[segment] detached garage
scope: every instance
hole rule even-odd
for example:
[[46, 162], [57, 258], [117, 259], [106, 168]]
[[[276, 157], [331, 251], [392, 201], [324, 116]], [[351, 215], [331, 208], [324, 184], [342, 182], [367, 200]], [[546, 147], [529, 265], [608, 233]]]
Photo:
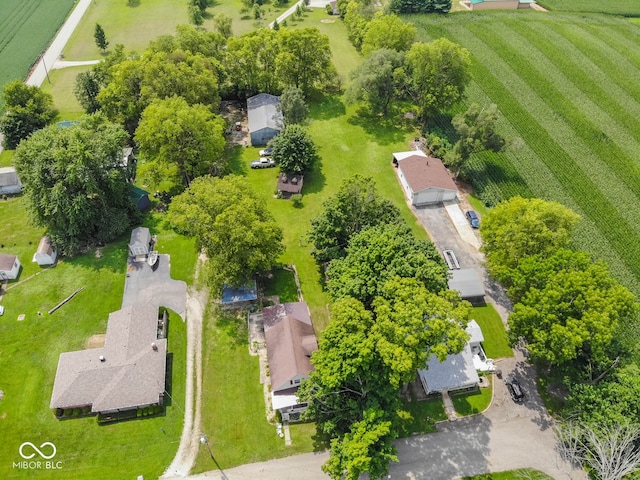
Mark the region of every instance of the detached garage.
[[279, 108], [280, 100], [277, 96], [262, 93], [254, 96], [247, 99], [248, 124], [252, 146], [265, 145], [282, 130], [284, 123], [282, 114]]
[[21, 264], [17, 256], [13, 255], [4, 254], [0, 254], [0, 281], [9, 280], [13, 280], [17, 279], [21, 268]]
[[448, 171], [441, 160], [428, 156], [421, 151], [414, 151], [410, 152], [393, 153], [393, 163], [398, 167], [398, 176], [408, 198], [413, 206], [422, 206], [434, 204], [449, 200], [455, 200], [457, 195], [457, 188]]

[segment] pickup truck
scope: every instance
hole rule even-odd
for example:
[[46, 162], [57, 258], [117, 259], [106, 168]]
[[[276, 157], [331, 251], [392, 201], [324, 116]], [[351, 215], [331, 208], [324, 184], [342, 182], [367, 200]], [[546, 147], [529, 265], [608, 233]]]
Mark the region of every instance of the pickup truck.
[[249, 166], [253, 169], [264, 168], [268, 168], [275, 167], [275, 162], [273, 159], [264, 157], [266, 158], [261, 158], [258, 160], [252, 161]]

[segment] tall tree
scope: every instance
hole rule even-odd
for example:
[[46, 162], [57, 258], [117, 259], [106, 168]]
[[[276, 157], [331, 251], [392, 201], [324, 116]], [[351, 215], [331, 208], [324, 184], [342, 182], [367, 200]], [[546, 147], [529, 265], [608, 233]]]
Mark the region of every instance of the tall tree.
[[0, 130], [4, 136], [4, 147], [8, 149], [15, 149], [20, 142], [36, 131], [43, 128], [53, 121], [58, 113], [53, 104], [53, 97], [36, 86], [28, 86], [18, 79], [4, 86], [3, 94], [5, 105], [5, 111], [0, 120]]
[[232, 30], [232, 19], [230, 16], [220, 13], [215, 15], [213, 19], [214, 25], [215, 30], [225, 38], [227, 39], [233, 35]]
[[284, 119], [286, 125], [297, 124], [303, 123], [307, 116], [309, 110], [305, 100], [305, 96], [301, 89], [294, 87], [289, 87], [284, 90], [280, 98], [280, 102], [279, 106], [283, 115]]
[[509, 277], [509, 271], [517, 267], [520, 261], [525, 257], [538, 254], [548, 256], [569, 243], [574, 229], [579, 219], [578, 215], [556, 202], [549, 202], [539, 199], [526, 199], [519, 197], [514, 197], [509, 200], [500, 203], [484, 217], [480, 229], [483, 239], [482, 251], [486, 254], [488, 272], [501, 281]]
[[389, 225], [381, 224], [361, 231], [350, 238], [346, 257], [332, 260], [327, 271], [328, 280], [327, 285], [331, 297], [335, 300], [345, 297], [354, 297], [369, 307], [376, 296], [380, 295], [380, 288], [389, 280], [396, 276], [404, 278], [414, 278], [421, 282], [429, 291], [437, 292], [447, 289], [448, 269], [433, 243], [416, 239], [408, 226], [396, 224]]
[[441, 38], [429, 43], [414, 43], [407, 54], [406, 61], [410, 76], [409, 92], [418, 106], [422, 119], [427, 121], [443, 110], [449, 109], [463, 98], [465, 89], [471, 79], [470, 73], [471, 57], [469, 51], [445, 38]]
[[221, 117], [212, 113], [210, 109], [203, 105], [189, 105], [182, 97], [174, 97], [164, 100], [157, 100], [148, 106], [143, 112], [140, 123], [136, 131], [135, 138], [145, 159], [160, 163], [177, 165], [185, 186], [189, 185], [194, 178], [208, 173], [220, 173], [225, 145], [224, 131], [225, 125]]
[[47, 229], [48, 234], [60, 252], [66, 255], [74, 255], [87, 243], [111, 241], [129, 228], [134, 208], [129, 192], [126, 169], [122, 164], [122, 152], [127, 136], [120, 126], [106, 122], [101, 116], [83, 116], [77, 124], [67, 128], [48, 127], [35, 133], [18, 147], [14, 159], [17, 171], [24, 185], [29, 210], [36, 225]]
[[96, 23], [94, 33], [94, 37], [96, 45], [104, 52], [107, 48], [109, 44], [106, 37], [104, 30], [100, 24]]
[[352, 82], [346, 91], [346, 97], [349, 102], [365, 101], [374, 114], [381, 113], [386, 116], [390, 104], [393, 100], [401, 95], [401, 90], [404, 83], [404, 72], [403, 68], [404, 54], [393, 50], [383, 49], [372, 52], [364, 62], [351, 73]]
[[173, 199], [169, 209], [169, 221], [181, 233], [195, 237], [197, 250], [204, 250], [208, 258], [208, 278], [211, 289], [218, 294], [224, 284], [239, 286], [245, 285], [255, 274], [269, 270], [284, 251], [282, 240], [282, 231], [268, 210], [264, 201], [253, 194], [244, 178], [232, 175], [221, 179], [209, 176], [201, 177], [194, 180], [186, 191]]
[[415, 40], [416, 32], [416, 28], [413, 24], [405, 22], [397, 16], [392, 13], [387, 15], [379, 15], [375, 17], [369, 23], [363, 39], [362, 49], [362, 53], [366, 56], [379, 49], [387, 49], [399, 52], [407, 51]]
[[562, 270], [549, 277], [542, 288], [531, 288], [514, 308], [509, 318], [509, 335], [514, 343], [520, 338], [524, 338], [533, 361], [556, 366], [571, 363], [586, 370], [593, 380], [604, 368], [608, 368], [615, 359], [617, 353], [611, 346], [621, 321], [625, 322], [637, 312], [634, 295], [616, 281], [602, 262], [596, 262], [581, 270]]
[[366, 310], [362, 304], [353, 298], [343, 298], [332, 306], [332, 321], [319, 339], [319, 350], [311, 357], [315, 369], [297, 392], [301, 400], [309, 402], [307, 417], [315, 420], [319, 430], [331, 438], [331, 456], [322, 469], [334, 479], [346, 478], [356, 480], [361, 473], [369, 472], [370, 478], [381, 478], [387, 474], [389, 461], [397, 461], [392, 441], [397, 437], [404, 416], [399, 399], [399, 389], [402, 384], [414, 378], [418, 368], [422, 368], [431, 354], [435, 354], [440, 358], [461, 350], [467, 338], [464, 328], [469, 312], [469, 304], [459, 300], [452, 291], [440, 296], [428, 292], [418, 280], [395, 278], [379, 289], [383, 295], [375, 300], [373, 311]]
[[327, 200], [323, 205], [323, 209], [319, 216], [311, 220], [312, 227], [309, 233], [309, 238], [313, 244], [312, 254], [318, 264], [322, 264], [345, 255], [347, 246], [351, 237], [365, 228], [381, 224], [390, 224], [402, 222], [399, 210], [392, 203], [378, 194], [376, 184], [372, 178], [356, 175], [345, 180], [336, 194]]
[[494, 103], [483, 109], [474, 102], [465, 113], [455, 116], [452, 123], [459, 137], [453, 148], [444, 158], [445, 164], [454, 171], [456, 178], [472, 154], [487, 150], [498, 152], [502, 150], [505, 144], [504, 139], [495, 131], [495, 123], [499, 117], [497, 107]]
[[286, 126], [282, 132], [270, 141], [269, 145], [273, 148], [272, 158], [279, 166], [281, 171], [287, 173], [303, 173], [310, 170], [314, 162], [317, 158], [317, 150], [315, 145], [302, 126], [293, 124]]
[[143, 110], [154, 100], [180, 96], [190, 105], [199, 103], [207, 106], [213, 112], [217, 112], [219, 106], [218, 83], [216, 69], [213, 63], [200, 54], [195, 55], [181, 50], [177, 50], [170, 53], [147, 51], [141, 58], [126, 60], [114, 66], [112, 70], [112, 80], [99, 92], [98, 99], [104, 112], [110, 120], [123, 124], [128, 132], [133, 136]]
[[363, 41], [370, 23], [374, 16], [375, 8], [371, 0], [339, 0], [338, 3], [340, 14], [343, 18], [349, 39], [357, 50], [361, 50]]
[[286, 87], [293, 86], [301, 89], [306, 95], [316, 88], [321, 88], [333, 82], [337, 74], [331, 60], [331, 53], [328, 36], [322, 34], [315, 26], [301, 29], [282, 29], [277, 32], [280, 46], [280, 52], [276, 58], [275, 67], [275, 72], [280, 84]]

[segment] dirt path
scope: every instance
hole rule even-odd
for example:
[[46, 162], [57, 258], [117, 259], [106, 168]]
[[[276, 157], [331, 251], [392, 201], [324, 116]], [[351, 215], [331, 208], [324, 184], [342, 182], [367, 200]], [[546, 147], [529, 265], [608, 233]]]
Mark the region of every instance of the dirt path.
[[[179, 447], [175, 457], [161, 478], [165, 479], [186, 477], [193, 466], [200, 446], [201, 428], [202, 371], [202, 343], [203, 317], [208, 298], [208, 292], [207, 288], [197, 289], [190, 286], [187, 292], [186, 319], [187, 323], [187, 358], [184, 424]], [[196, 280], [206, 258], [202, 253], [198, 259], [195, 276]]]

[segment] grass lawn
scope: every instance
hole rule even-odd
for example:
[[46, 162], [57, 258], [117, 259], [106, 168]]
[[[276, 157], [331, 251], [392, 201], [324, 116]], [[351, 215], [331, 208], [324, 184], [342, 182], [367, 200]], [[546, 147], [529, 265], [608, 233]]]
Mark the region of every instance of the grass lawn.
[[299, 300], [297, 286], [296, 287], [294, 272], [283, 268], [277, 268], [272, 272], [273, 274], [272, 278], [265, 278], [264, 282], [264, 295], [268, 296], [279, 295], [281, 303], [296, 302]]
[[399, 437], [406, 437], [417, 434], [421, 434], [432, 433], [436, 431], [435, 423], [447, 419], [441, 397], [437, 396], [436, 398], [424, 401], [403, 402], [403, 409], [411, 414], [411, 419], [407, 421], [402, 425]]
[[281, 6], [275, 6], [272, 0], [265, 1], [262, 6], [262, 17], [256, 21], [252, 10], [246, 13], [240, 13], [244, 6], [241, 0], [217, 0], [207, 10], [207, 17], [203, 23], [203, 27], [210, 31], [215, 31], [213, 17], [218, 14], [223, 14], [232, 18], [232, 32], [235, 37], [255, 30], [259, 28], [266, 28], [273, 21], [291, 6], [295, 4], [295, 0], [289, 0]]
[[471, 318], [476, 320], [482, 331], [485, 340], [482, 344], [487, 357], [495, 359], [514, 356], [513, 351], [509, 344], [505, 328], [501, 318], [491, 303], [485, 306], [472, 308]]
[[4, 150], [0, 154], [0, 167], [11, 166], [14, 153], [14, 151]]
[[65, 59], [75, 61], [100, 59], [104, 56], [95, 43], [94, 36], [95, 24], [99, 23], [103, 28], [111, 47], [117, 44], [124, 44], [126, 51], [132, 51], [143, 52], [150, 41], [161, 35], [175, 33], [175, 27], [179, 24], [187, 24], [187, 2], [177, 2], [173, 0], [134, 0], [131, 7], [126, 0], [99, 0], [92, 3], [78, 27], [71, 37], [63, 52]]
[[[25, 78], [31, 65], [50, 42], [74, 5], [74, 0], [48, 0], [44, 2], [37, 0], [2, 0], [0, 7], [0, 66], [0, 90], [7, 83], [13, 80]], [[0, 97], [0, 110], [4, 103]]]
[[553, 478], [540, 471], [531, 469], [521, 469], [517, 470], [487, 474], [483, 474], [471, 477], [464, 477], [463, 480], [520, 480], [524, 479], [535, 480], [553, 480]]
[[[42, 478], [84, 479], [89, 478], [122, 478], [140, 474], [148, 478], [158, 477], [174, 456], [180, 438], [184, 412], [185, 352], [186, 326], [176, 314], [170, 316], [168, 342], [172, 360], [171, 400], [165, 416], [99, 426], [94, 417], [62, 421], [56, 420], [49, 408], [50, 399], [59, 353], [84, 348], [90, 335], [105, 333], [108, 313], [120, 309], [125, 278], [128, 235], [103, 248], [101, 258], [95, 258], [94, 251], [71, 259], [63, 258], [55, 268], [44, 270], [29, 262], [42, 232], [27, 225], [23, 198], [19, 197], [0, 203], [3, 227], [0, 231], [0, 242], [5, 244], [4, 253], [18, 253], [24, 266], [20, 279], [23, 283], [13, 284], [1, 300], [6, 312], [0, 319], [0, 389], [4, 390], [4, 398], [0, 404], [0, 434], [4, 446], [0, 451], [0, 478], [31, 476]], [[20, 460], [17, 448], [26, 440], [38, 445], [49, 440], [57, 447], [56, 461], [62, 462], [62, 470], [16, 470], [11, 464]], [[160, 241], [166, 240], [166, 248], [172, 255], [172, 267], [182, 265], [193, 270], [193, 261], [183, 254], [190, 245], [188, 241], [181, 242], [158, 230]], [[82, 285], [86, 288], [51, 316], [46, 312]], [[17, 321], [18, 314], [26, 314], [24, 321]], [[35, 271], [41, 274], [27, 279]]]
[[[236, 315], [208, 309], [204, 330], [211, 333], [204, 338], [203, 393], [202, 428], [209, 436], [213, 454], [222, 468], [228, 468], [241, 464], [282, 457], [314, 450], [315, 424], [291, 424], [292, 447], [285, 446], [284, 440], [276, 435], [276, 426], [267, 422], [266, 418], [263, 388], [259, 381], [259, 357], [249, 355], [246, 312], [242, 312]], [[205, 447], [200, 450], [194, 470], [195, 474], [215, 467]], [[320, 445], [316, 448], [324, 449], [326, 445]]]
[[469, 393], [451, 393], [451, 398], [455, 409], [458, 414], [464, 416], [480, 413], [487, 409], [492, 400], [492, 376], [488, 375], [486, 378], [490, 381], [491, 386], [487, 388], [478, 388]]
[[75, 120], [85, 113], [83, 109], [78, 102], [73, 92], [76, 77], [79, 73], [89, 70], [92, 66], [81, 66], [49, 71], [50, 84], [46, 79], [41, 88], [53, 96], [55, 108], [59, 110], [58, 120]]

